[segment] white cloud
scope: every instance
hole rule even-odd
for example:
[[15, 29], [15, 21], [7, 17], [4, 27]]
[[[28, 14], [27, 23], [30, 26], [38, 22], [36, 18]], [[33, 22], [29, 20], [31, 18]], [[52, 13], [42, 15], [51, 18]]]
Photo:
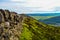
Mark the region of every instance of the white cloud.
[[[35, 8], [36, 10], [38, 9], [39, 10], [39, 9], [43, 11], [52, 11], [54, 9], [54, 7], [56, 7], [56, 6], [60, 6], [59, 4], [60, 4], [60, 1], [59, 0], [12, 0], [12, 1], [24, 1], [25, 2], [25, 4], [22, 4], [24, 7], [37, 7]], [[19, 3], [20, 4], [20, 3]], [[39, 7], [39, 8], [38, 8]], [[37, 9], [36, 8], [37, 8]]]
[[[60, 9], [60, 8], [55, 8], [58, 7], [60, 7], [60, 0], [9, 0], [14, 3], [3, 3], [3, 5], [1, 4], [0, 6], [5, 6], [11, 8], [11, 7], [17, 10], [20, 10], [20, 12], [46, 12], [44, 11], [49, 12], [57, 10], [60, 11], [59, 9]], [[24, 3], [23, 4], [23, 2], [24, 2]], [[6, 4], [7, 4], [7, 5], [6, 6]]]
[[10, 0], [13, 1], [23, 1], [21, 0]]

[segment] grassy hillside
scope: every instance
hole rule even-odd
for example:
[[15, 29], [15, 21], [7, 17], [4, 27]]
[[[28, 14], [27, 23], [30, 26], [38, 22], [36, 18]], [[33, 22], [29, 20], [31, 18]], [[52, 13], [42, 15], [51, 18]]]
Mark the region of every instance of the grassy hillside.
[[36, 20], [28, 16], [26, 16], [23, 21], [22, 26], [23, 24], [23, 28], [21, 36], [21, 40], [60, 40], [60, 28], [58, 27], [50, 26]]

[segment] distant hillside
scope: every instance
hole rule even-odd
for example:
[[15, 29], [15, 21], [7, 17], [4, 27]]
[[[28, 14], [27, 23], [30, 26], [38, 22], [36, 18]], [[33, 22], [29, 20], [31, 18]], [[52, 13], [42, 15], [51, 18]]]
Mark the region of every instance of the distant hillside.
[[33, 13], [35, 14], [31, 13], [33, 14], [27, 14], [25, 15], [32, 16], [60, 16], [60, 13]]
[[41, 21], [47, 24], [52, 24], [53, 25], [60, 26], [60, 16], [55, 16], [57, 17], [54, 17], [43, 20], [40, 19], [39, 21]]
[[43, 20], [48, 19], [56, 16], [30, 16], [37, 20]]
[[25, 14], [32, 17], [38, 20], [43, 20], [48, 19], [53, 17], [60, 16], [60, 13], [42, 13], [44, 14], [38, 13], [40, 14], [37, 13], [35, 14]]
[[0, 40], [60, 40], [60, 27], [56, 27], [45, 24], [43, 22], [39, 22], [39, 21], [31, 17], [24, 14], [18, 14], [15, 12], [11, 12], [8, 10], [4, 10], [0, 9]]

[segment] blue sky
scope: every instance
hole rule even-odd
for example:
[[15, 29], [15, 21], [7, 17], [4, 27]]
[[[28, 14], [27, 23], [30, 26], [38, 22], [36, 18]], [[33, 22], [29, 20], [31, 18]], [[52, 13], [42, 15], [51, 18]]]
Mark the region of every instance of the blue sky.
[[0, 0], [0, 9], [7, 9], [11, 11], [14, 11], [18, 13], [52, 13], [50, 12], [55, 13], [60, 13], [60, 0]]

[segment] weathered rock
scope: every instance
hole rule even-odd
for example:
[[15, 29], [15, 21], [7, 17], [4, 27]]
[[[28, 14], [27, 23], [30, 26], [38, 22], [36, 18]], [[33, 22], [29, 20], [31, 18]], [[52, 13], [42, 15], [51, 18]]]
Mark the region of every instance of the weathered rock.
[[22, 19], [19, 19], [22, 17], [17, 14], [18, 13], [7, 11], [9, 10], [4, 10], [0, 9], [0, 40], [19, 40], [22, 29]]
[[0, 26], [0, 37], [3, 32], [3, 30], [4, 30], [2, 26]]
[[0, 12], [0, 24], [2, 21], [2, 14]]

